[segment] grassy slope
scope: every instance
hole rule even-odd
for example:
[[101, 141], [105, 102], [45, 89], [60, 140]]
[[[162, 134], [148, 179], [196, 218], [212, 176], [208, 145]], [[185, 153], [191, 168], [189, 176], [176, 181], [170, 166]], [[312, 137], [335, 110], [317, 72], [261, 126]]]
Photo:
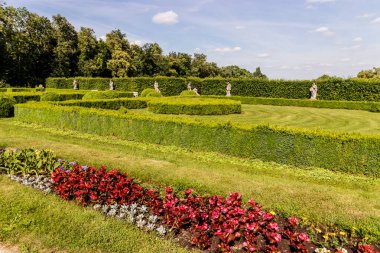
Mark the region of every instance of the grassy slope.
[[79, 206], [72, 202], [71, 203], [61, 200], [56, 196], [44, 194], [29, 187], [26, 187], [12, 181], [5, 177], [0, 175], [0, 241], [6, 241], [7, 243], [19, 245], [20, 251], [27, 252], [113, 252], [189, 252], [169, 240], [164, 240], [152, 233], [146, 233], [127, 223], [113, 218], [105, 218], [100, 213], [90, 209]]
[[[190, 117], [202, 119], [211, 119], [217, 121], [226, 121], [255, 124], [264, 122], [277, 125], [301, 128], [320, 128], [328, 130], [363, 133], [370, 134], [380, 134], [380, 113], [375, 113], [366, 111], [337, 109], [311, 108], [302, 107], [282, 106], [260, 105], [252, 105], [242, 104], [242, 114], [238, 114], [215, 116], [176, 116], [179, 117]], [[144, 109], [145, 110], [132, 110], [137, 112], [151, 114], [148, 110]]]
[[345, 228], [354, 227], [367, 231], [375, 241], [380, 242], [380, 179], [375, 180], [363, 177], [346, 175], [315, 168], [308, 168], [302, 169], [294, 167], [252, 160], [233, 158], [211, 153], [192, 152], [177, 148], [137, 143], [71, 132], [28, 127], [14, 123], [10, 120], [1, 119], [0, 124], [0, 142], [14, 147], [24, 147], [49, 148], [55, 151], [59, 156], [94, 165], [104, 164], [121, 169], [144, 182], [154, 185], [172, 185], [178, 189], [193, 187], [199, 192], [214, 194], [225, 194], [232, 191], [240, 191], [246, 199], [253, 198], [270, 210], [306, 218], [312, 222], [327, 224], [337, 224]]

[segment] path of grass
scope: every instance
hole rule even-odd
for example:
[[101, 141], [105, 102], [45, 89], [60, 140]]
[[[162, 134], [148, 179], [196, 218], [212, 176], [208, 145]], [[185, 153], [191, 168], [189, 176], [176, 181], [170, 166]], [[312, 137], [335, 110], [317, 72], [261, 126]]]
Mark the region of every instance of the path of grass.
[[295, 215], [306, 218], [313, 222], [325, 224], [336, 224], [344, 228], [355, 227], [367, 232], [374, 241], [380, 242], [380, 179], [374, 180], [370, 178], [340, 174], [317, 168], [299, 168], [254, 160], [240, 159], [211, 153], [186, 151], [180, 148], [137, 143], [67, 131], [51, 130], [45, 128], [31, 127], [2, 119], [0, 123], [0, 143], [15, 147], [24, 147], [49, 148], [56, 152], [59, 156], [95, 165], [106, 164], [126, 171], [131, 175], [152, 185], [171, 185], [178, 189], [193, 187], [199, 192], [214, 194], [225, 194], [232, 191], [240, 191], [246, 199], [253, 198], [263, 205], [266, 209], [289, 215]]
[[20, 252], [76, 252], [80, 253], [107, 252], [113, 253], [120, 252], [144, 252], [148, 253], [155, 252], [188, 252], [172, 241], [162, 239], [152, 233], [146, 233], [127, 223], [113, 218], [106, 218], [98, 212], [77, 205], [73, 202], [64, 201], [53, 195], [48, 195], [14, 182], [0, 174], [0, 241], [5, 241], [9, 244], [18, 245]]
[[[182, 115], [177, 117], [190, 117], [202, 119], [211, 119], [217, 121], [227, 121], [252, 124], [262, 123], [264, 122], [276, 125], [303, 128], [320, 128], [330, 130], [348, 132], [355, 132], [369, 134], [380, 134], [380, 113], [375, 113], [366, 111], [338, 109], [313, 108], [284, 106], [260, 105], [254, 105], [242, 104], [242, 114], [238, 114], [214, 116], [189, 116]], [[131, 110], [140, 113], [153, 114], [146, 109], [141, 110]]]

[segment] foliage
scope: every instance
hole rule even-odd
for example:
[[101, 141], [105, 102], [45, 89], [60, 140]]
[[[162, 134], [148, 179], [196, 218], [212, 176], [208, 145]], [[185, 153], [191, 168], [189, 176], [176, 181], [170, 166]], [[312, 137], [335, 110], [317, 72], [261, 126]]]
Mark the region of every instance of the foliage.
[[77, 106], [91, 108], [98, 108], [105, 109], [118, 110], [122, 107], [123, 107], [127, 109], [137, 109], [146, 108], [147, 106], [147, 101], [146, 99], [136, 98], [131, 99], [129, 98], [120, 98], [116, 99], [108, 99], [104, 100], [104, 99], [89, 100], [67, 101], [61, 102], [56, 104], [63, 106]]
[[148, 102], [148, 109], [154, 113], [163, 114], [177, 114], [200, 115], [223, 115], [235, 113], [241, 113], [241, 105], [240, 101], [224, 100], [197, 98], [164, 98], [162, 99], [152, 100]]
[[228, 99], [237, 100], [244, 104], [260, 104], [265, 105], [288, 106], [307, 107], [320, 108], [339, 109], [360, 110], [364, 110], [374, 112], [380, 112], [380, 102], [344, 101], [334, 101], [324, 100], [296, 99], [274, 98], [247, 97], [235, 96], [230, 97], [220, 96], [206, 96], [211, 98]]
[[13, 98], [9, 96], [4, 95], [0, 95], [0, 118], [7, 117], [13, 117], [14, 115], [14, 105], [16, 102], [17, 101]]
[[101, 99], [112, 99], [122, 97], [131, 97], [132, 95], [132, 93], [126, 92], [108, 91], [89, 91], [91, 92], [87, 92], [82, 98], [82, 100]]
[[47, 93], [43, 93], [40, 97], [40, 101], [61, 101], [62, 99], [60, 95], [60, 94], [53, 92], [45, 92]]
[[4, 168], [7, 174], [37, 175], [41, 174], [52, 173], [56, 168], [61, 167], [67, 167], [67, 163], [57, 158], [51, 151], [47, 150], [37, 150], [30, 148], [19, 150], [14, 151], [8, 149], [0, 150], [0, 167]]
[[377, 78], [378, 80], [380, 77], [380, 67], [375, 67], [372, 69], [368, 70], [364, 70], [360, 71], [357, 75], [358, 78], [369, 79]]
[[266, 75], [262, 73], [260, 67], [257, 67], [255, 71], [255, 72], [252, 73], [253, 78], [257, 78], [268, 79]]
[[178, 118], [161, 115], [122, 114], [115, 112], [81, 108], [57, 107], [45, 104], [20, 104], [15, 106], [15, 115], [17, 120], [62, 128], [66, 128], [83, 132], [99, 134], [104, 136], [113, 135], [123, 139], [140, 141], [165, 145], [171, 145], [198, 150], [211, 151], [241, 157], [257, 158], [266, 161], [271, 161], [299, 166], [314, 166], [347, 173], [358, 174], [364, 174], [376, 177], [380, 175], [379, 166], [380, 139], [376, 136], [336, 133], [320, 130], [297, 129], [285, 128], [267, 125], [251, 125], [224, 123], [186, 118]]
[[231, 65], [233, 66], [226, 66], [221, 68], [220, 71], [220, 76], [224, 78], [250, 78], [254, 77], [252, 75], [248, 70], [244, 69], [241, 68], [235, 65]]
[[181, 92], [180, 95], [182, 97], [187, 97], [189, 96], [194, 97], [198, 96], [195, 91], [191, 90], [185, 90]]
[[143, 97], [159, 97], [162, 95], [154, 89], [150, 88], [147, 88], [142, 91], [140, 96]]

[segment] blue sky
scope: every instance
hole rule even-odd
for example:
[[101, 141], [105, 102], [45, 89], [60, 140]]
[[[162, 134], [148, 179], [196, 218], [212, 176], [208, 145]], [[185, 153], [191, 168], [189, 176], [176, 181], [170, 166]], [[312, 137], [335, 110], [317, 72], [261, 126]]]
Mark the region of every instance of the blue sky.
[[218, 66], [235, 65], [254, 71], [257, 66], [271, 79], [312, 79], [324, 74], [335, 75], [343, 77], [355, 76], [361, 70], [380, 66], [380, 0], [202, 0], [43, 0], [6, 0], [7, 5], [18, 7], [26, 7], [31, 11], [50, 18], [58, 13], [64, 16], [78, 29], [82, 26], [93, 28], [99, 38], [114, 29], [120, 29], [126, 34], [129, 41], [135, 43], [158, 42], [166, 54], [171, 51], [206, 54], [209, 61], [217, 62]]

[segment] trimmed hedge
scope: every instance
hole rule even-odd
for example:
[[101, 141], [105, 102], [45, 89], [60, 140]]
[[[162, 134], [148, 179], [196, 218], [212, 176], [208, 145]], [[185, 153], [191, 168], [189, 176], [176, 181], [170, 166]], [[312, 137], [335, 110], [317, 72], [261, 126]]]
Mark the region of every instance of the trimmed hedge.
[[236, 113], [241, 113], [241, 101], [224, 100], [205, 98], [162, 98], [160, 99], [152, 100], [148, 102], [148, 109], [154, 113], [163, 114], [176, 114], [199, 115], [224, 115]]
[[43, 93], [40, 97], [40, 101], [60, 101], [63, 99], [60, 96], [60, 94], [53, 92], [45, 92], [47, 93]]
[[359, 110], [364, 110], [374, 112], [380, 112], [380, 102], [356, 101], [333, 101], [325, 100], [295, 99], [273, 98], [249, 97], [231, 96], [233, 97], [217, 96], [206, 96], [206, 97], [218, 99], [228, 99], [240, 101], [243, 104], [260, 104], [264, 105], [285, 106], [309, 107], [320, 108], [338, 109]]
[[337, 133], [320, 130], [299, 129], [285, 128], [266, 125], [256, 125], [256, 126], [226, 123], [218, 123], [210, 121], [174, 117], [163, 115], [143, 115], [131, 113], [125, 114], [115, 111], [76, 107], [56, 106], [46, 103], [29, 103], [15, 105], [15, 116], [17, 120], [63, 129], [68, 129], [106, 136], [114, 136], [124, 139], [166, 145], [173, 145], [197, 150], [218, 152], [234, 156], [254, 158], [299, 166], [313, 166], [355, 174], [364, 174], [376, 177], [380, 175], [380, 137], [367, 135]]
[[[187, 88], [187, 83], [190, 82], [193, 88], [197, 88], [199, 94], [206, 95], [226, 95], [226, 87], [227, 79], [221, 78], [208, 78], [204, 79], [194, 78], [152, 77], [138, 77], [134, 78], [114, 78], [113, 80], [118, 90], [133, 91], [138, 91], [139, 93], [146, 88], [153, 88], [154, 81], [158, 82], [162, 95], [167, 96], [174, 96], [178, 95]], [[265, 97], [297, 99], [308, 99], [310, 96], [309, 91], [312, 81], [308, 80], [277, 80], [255, 79], [228, 79], [232, 86], [231, 95], [236, 96]], [[332, 78], [318, 81], [318, 100], [325, 100], [369, 101], [380, 101], [380, 80], [362, 79], [355, 78], [347, 79]], [[76, 79], [80, 85], [80, 89], [96, 89], [103, 90], [108, 89], [109, 78], [91, 78], [78, 77], [74, 78], [49, 78], [45, 81], [48, 88], [71, 88], [73, 80]]]
[[14, 106], [16, 102], [17, 101], [13, 98], [9, 96], [4, 95], [0, 95], [0, 118], [7, 117], [13, 117], [14, 115]]
[[92, 91], [85, 93], [85, 94], [82, 98], [83, 100], [100, 99], [112, 99], [124, 97], [133, 97], [133, 93], [131, 92], [122, 92], [112, 91], [108, 90], [110, 91]]
[[91, 108], [109, 109], [114, 110], [118, 110], [122, 107], [126, 108], [127, 109], [139, 109], [146, 108], [147, 106], [147, 99], [135, 98], [121, 98], [119, 99], [109, 99], [103, 100], [105, 99], [93, 100], [85, 100], [69, 101], [65, 101], [57, 103], [55, 103], [56, 105], [67, 106], [75, 106]]
[[143, 97], [160, 97], [162, 96], [161, 93], [157, 92], [155, 89], [149, 88], [147, 88], [142, 91], [140, 96]]
[[196, 97], [198, 96], [195, 91], [191, 90], [185, 90], [181, 92], [180, 95], [182, 97]]

